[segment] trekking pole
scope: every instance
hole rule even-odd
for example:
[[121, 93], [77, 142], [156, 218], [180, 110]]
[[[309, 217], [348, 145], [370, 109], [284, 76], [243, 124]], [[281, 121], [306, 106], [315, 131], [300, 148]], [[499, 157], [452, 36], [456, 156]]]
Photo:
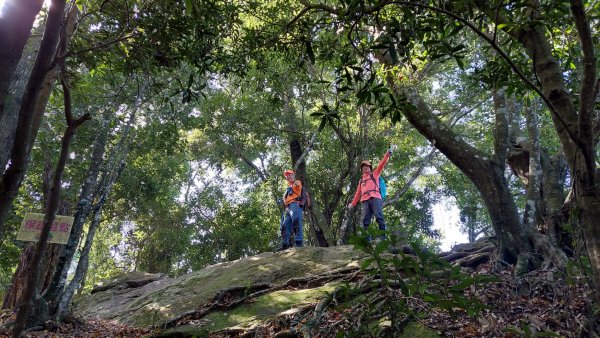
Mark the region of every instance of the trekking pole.
[[285, 208], [281, 208], [281, 207], [283, 204], [283, 200], [281, 199], [277, 199], [278, 206], [281, 211], [280, 224], [280, 229], [281, 241], [282, 243], [284, 238], [285, 238], [283, 225], [285, 217]]

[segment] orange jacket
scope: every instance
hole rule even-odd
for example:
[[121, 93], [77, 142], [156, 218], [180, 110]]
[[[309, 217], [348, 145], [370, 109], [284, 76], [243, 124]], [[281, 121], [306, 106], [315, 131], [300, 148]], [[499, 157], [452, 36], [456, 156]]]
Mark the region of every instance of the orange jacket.
[[[297, 179], [294, 183], [290, 183], [288, 184], [288, 188], [284, 194], [284, 205], [287, 207], [290, 203], [294, 202], [298, 202], [298, 200], [301, 196], [302, 187], [302, 183], [298, 180]], [[290, 192], [292, 193], [287, 193]]]
[[359, 183], [353, 199], [350, 206], [354, 207], [359, 201], [363, 202], [371, 198], [377, 198], [382, 199], [379, 189], [379, 177], [383, 169], [388, 161], [390, 157], [390, 153], [387, 151], [383, 158], [379, 163], [376, 169], [372, 173], [374, 180], [371, 179], [371, 173], [363, 173], [363, 174]]

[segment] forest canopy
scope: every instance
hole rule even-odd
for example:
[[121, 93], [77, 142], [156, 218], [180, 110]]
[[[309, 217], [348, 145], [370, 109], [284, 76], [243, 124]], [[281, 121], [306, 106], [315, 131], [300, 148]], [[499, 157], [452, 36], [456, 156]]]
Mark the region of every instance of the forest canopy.
[[[370, 160], [376, 167], [391, 146], [397, 144], [382, 174], [389, 193], [382, 203], [389, 236], [399, 243], [412, 243], [438, 253], [444, 232], [433, 226], [433, 206], [450, 202], [458, 209], [461, 229], [471, 243], [483, 237], [493, 237], [498, 261], [514, 266], [517, 275], [541, 268], [566, 269], [571, 258], [580, 261], [595, 291], [594, 301], [600, 301], [600, 196], [597, 147], [600, 134], [598, 60], [600, 3], [595, 1], [365, 0], [316, 1], [144, 0], [5, 0], [0, 17], [0, 197], [0, 289], [5, 307], [16, 308], [19, 295], [36, 301], [20, 308], [23, 316], [42, 302], [49, 303], [47, 316], [64, 317], [74, 292], [88, 290], [98, 281], [130, 270], [179, 276], [210, 265], [274, 250], [279, 245], [283, 208], [279, 201], [287, 185], [283, 172], [291, 168], [311, 196], [312, 205], [303, 212], [305, 246], [343, 246], [362, 229], [360, 208], [347, 208], [361, 179], [361, 161]], [[15, 240], [26, 212], [44, 213], [47, 226], [57, 214], [75, 217], [68, 244], [47, 244], [48, 228], [35, 244]], [[28, 292], [23, 286], [40, 283], [40, 290]]]

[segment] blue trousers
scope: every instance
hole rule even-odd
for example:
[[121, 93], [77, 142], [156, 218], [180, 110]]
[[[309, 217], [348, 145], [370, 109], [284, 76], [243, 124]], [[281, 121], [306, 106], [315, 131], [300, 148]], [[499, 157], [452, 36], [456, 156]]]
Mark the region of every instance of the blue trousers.
[[282, 227], [282, 245], [290, 245], [290, 238], [292, 233], [295, 233], [295, 241], [297, 245], [302, 244], [303, 238], [303, 229], [302, 210], [297, 202], [293, 202], [288, 205], [286, 209]]
[[372, 217], [375, 216], [376, 221], [378, 224], [380, 230], [386, 230], [386, 226], [384, 218], [382, 209], [383, 205], [383, 201], [381, 199], [373, 197], [366, 201], [362, 202], [363, 208], [363, 226], [365, 229], [369, 227]]

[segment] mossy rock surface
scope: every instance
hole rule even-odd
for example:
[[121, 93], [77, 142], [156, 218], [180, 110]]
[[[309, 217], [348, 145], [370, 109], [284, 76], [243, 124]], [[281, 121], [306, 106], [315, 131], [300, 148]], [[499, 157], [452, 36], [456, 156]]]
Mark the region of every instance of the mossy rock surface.
[[227, 329], [230, 330], [238, 330], [246, 331], [251, 330], [258, 326], [267, 325], [269, 321], [283, 315], [292, 313], [302, 307], [307, 305], [311, 305], [320, 301], [328, 292], [332, 292], [339, 283], [333, 282], [323, 286], [309, 289], [291, 290], [281, 290], [266, 294], [258, 297], [251, 303], [238, 306], [229, 310], [212, 312], [205, 317], [198, 321], [193, 325], [180, 326], [165, 331], [158, 337], [174, 337], [189, 334], [189, 337], [196, 336], [203, 332], [213, 332]]
[[[209, 266], [202, 270], [175, 278], [161, 279], [136, 288], [113, 288], [78, 298], [74, 303], [74, 312], [86, 318], [101, 318], [142, 328], [159, 326], [168, 321], [194, 309], [208, 301], [221, 290], [238, 286], [248, 286], [259, 283], [282, 284], [290, 279], [320, 274], [336, 269], [352, 266], [358, 266], [358, 261], [365, 254], [356, 251], [350, 246], [338, 246], [326, 248], [312, 247], [297, 248], [277, 253], [265, 253], [255, 256]], [[263, 308], [278, 308], [292, 307], [292, 303], [303, 304], [301, 297], [307, 297], [305, 301], [314, 301], [317, 294], [322, 295], [324, 290], [318, 291], [300, 290], [296, 293], [287, 293], [284, 290], [261, 296], [277, 305]], [[218, 312], [207, 317], [213, 323], [227, 323], [212, 326], [216, 328], [225, 325], [236, 326], [234, 317], [218, 318]], [[252, 321], [246, 316], [242, 316], [244, 323]]]

